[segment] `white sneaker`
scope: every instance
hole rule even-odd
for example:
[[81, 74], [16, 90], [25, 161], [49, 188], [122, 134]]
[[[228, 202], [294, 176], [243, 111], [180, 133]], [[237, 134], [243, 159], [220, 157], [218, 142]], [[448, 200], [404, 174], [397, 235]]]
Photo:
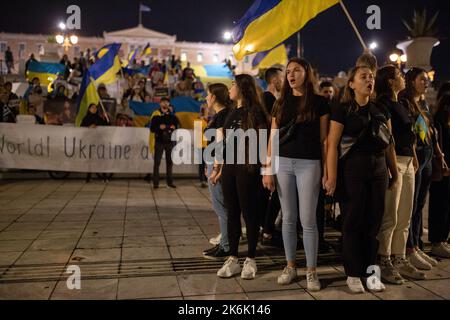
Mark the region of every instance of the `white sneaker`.
[[381, 279], [379, 279], [376, 277], [372, 278], [366, 278], [366, 284], [369, 291], [374, 292], [382, 292], [386, 290], [386, 289], [385, 285], [381, 282]]
[[218, 234], [217, 236], [210, 239], [209, 238], [209, 243], [214, 246], [219, 245], [221, 240], [221, 234]]
[[297, 279], [297, 270], [294, 266], [294, 268], [290, 267], [285, 267], [281, 275], [278, 277], [277, 282], [280, 285], [288, 285]]
[[400, 274], [400, 275], [405, 277], [410, 278], [417, 280], [422, 280], [426, 279], [426, 276], [424, 272], [418, 270], [411, 264], [409, 260], [403, 257], [395, 257], [394, 260], [394, 265]]
[[450, 247], [445, 243], [440, 243], [437, 245], [433, 245], [432, 248], [432, 254], [441, 258], [443, 258], [450, 259]]
[[365, 290], [360, 278], [354, 277], [348, 277], [346, 282], [347, 282], [348, 287], [352, 293], [365, 293]]
[[419, 249], [417, 249], [417, 251], [421, 258], [425, 260], [427, 262], [432, 266], [436, 266], [438, 265], [438, 261], [435, 259], [427, 255], [426, 253]]
[[321, 287], [320, 281], [319, 281], [318, 277], [317, 272], [308, 272], [306, 273], [307, 285], [307, 290], [312, 291], [320, 291]]
[[230, 278], [237, 274], [241, 273], [241, 268], [238, 259], [235, 257], [229, 257], [220, 270], [218, 270], [217, 275], [218, 277], [225, 278]]
[[432, 269], [432, 265], [422, 258], [417, 251], [415, 251], [408, 256], [408, 257], [411, 264], [418, 269], [425, 270], [430, 270]]
[[247, 258], [244, 263], [244, 265], [241, 274], [241, 278], [246, 280], [250, 280], [254, 279], [257, 271], [257, 268], [255, 259]]

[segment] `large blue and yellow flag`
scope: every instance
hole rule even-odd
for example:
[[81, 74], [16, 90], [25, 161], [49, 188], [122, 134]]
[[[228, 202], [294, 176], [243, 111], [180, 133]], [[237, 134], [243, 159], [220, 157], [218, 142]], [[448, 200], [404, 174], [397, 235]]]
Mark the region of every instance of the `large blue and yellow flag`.
[[238, 22], [232, 33], [235, 45], [233, 51], [236, 59], [241, 60], [245, 56], [257, 52], [267, 51], [273, 48], [301, 29], [309, 21], [323, 11], [338, 3], [338, 0], [256, 0], [246, 13]]
[[95, 62], [85, 73], [80, 88], [78, 103], [78, 108], [75, 126], [80, 126], [82, 121], [86, 114], [90, 104], [99, 104], [100, 99], [98, 95], [97, 88], [98, 84], [110, 84], [117, 81], [117, 73], [122, 69], [118, 55], [121, 45], [121, 44], [114, 43], [108, 47], [100, 59]]
[[226, 64], [211, 64], [209, 65], [191, 65], [191, 67], [194, 71], [195, 75], [200, 78], [202, 82], [206, 84], [209, 83], [223, 83], [230, 86], [233, 78], [233, 74], [232, 73]]
[[66, 69], [65, 65], [58, 63], [43, 62], [35, 61], [30, 61], [27, 72], [27, 79], [31, 81], [33, 79], [37, 77], [42, 85], [48, 85], [57, 79], [58, 75], [64, 75]]
[[287, 50], [284, 44], [282, 44], [271, 50], [266, 51], [257, 53], [254, 58], [252, 62], [252, 66], [255, 70], [257, 68], [262, 69], [266, 69], [271, 67], [277, 64], [286, 65], [288, 61]]

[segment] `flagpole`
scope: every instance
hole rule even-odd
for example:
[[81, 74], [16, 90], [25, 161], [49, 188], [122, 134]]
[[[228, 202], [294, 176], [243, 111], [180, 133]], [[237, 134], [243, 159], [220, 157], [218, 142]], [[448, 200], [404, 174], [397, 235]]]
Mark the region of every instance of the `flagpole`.
[[354, 22], [347, 9], [342, 0], [339, 1], [339, 2], [343, 10], [346, 15], [356, 34], [364, 49], [365, 50], [367, 50], [367, 47], [361, 35]]
[[139, 25], [142, 25], [142, 14], [141, 7], [141, 3], [139, 3]]

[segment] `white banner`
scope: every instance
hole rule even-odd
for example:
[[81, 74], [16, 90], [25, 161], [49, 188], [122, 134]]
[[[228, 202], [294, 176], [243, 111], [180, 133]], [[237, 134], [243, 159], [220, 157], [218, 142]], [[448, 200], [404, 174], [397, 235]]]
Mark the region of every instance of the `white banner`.
[[[145, 128], [115, 127], [79, 128], [60, 126], [30, 125], [0, 123], [0, 168], [13, 169], [30, 169], [75, 172], [118, 173], [151, 173], [153, 169], [153, 158], [149, 150], [149, 130]], [[187, 165], [182, 166], [174, 166], [174, 173], [194, 173], [199, 171], [196, 166]], [[162, 160], [161, 173], [165, 173], [165, 164]]]

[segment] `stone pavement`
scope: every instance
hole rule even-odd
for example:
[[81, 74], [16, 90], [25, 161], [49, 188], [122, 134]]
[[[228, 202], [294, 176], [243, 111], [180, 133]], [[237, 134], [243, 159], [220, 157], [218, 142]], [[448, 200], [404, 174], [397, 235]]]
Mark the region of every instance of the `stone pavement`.
[[[303, 269], [298, 282], [282, 288], [276, 284], [276, 279], [283, 268], [284, 258], [282, 250], [258, 248], [259, 256], [257, 260], [259, 271], [254, 281], [244, 281], [239, 278], [219, 279], [215, 274], [222, 262], [203, 259], [201, 252], [209, 246], [208, 239], [218, 233], [217, 219], [211, 208], [207, 189], [200, 189], [194, 180], [179, 180], [177, 190], [162, 188], [153, 191], [148, 184], [141, 180], [114, 180], [107, 184], [97, 181], [87, 184], [81, 180], [54, 181], [50, 180], [0, 180], [0, 299], [218, 299], [222, 300], [245, 299], [298, 299], [302, 300], [331, 299], [450, 299], [450, 260], [442, 260], [437, 267], [427, 273], [428, 281], [410, 281], [402, 286], [388, 286], [387, 292], [376, 294], [351, 295], [346, 287], [343, 269], [339, 262], [339, 254], [319, 255], [319, 273], [324, 289], [319, 292], [307, 292]], [[66, 283], [69, 274], [65, 273], [69, 265], [78, 265], [82, 274], [81, 290], [68, 290]], [[339, 235], [335, 232], [327, 232], [327, 241], [336, 242]], [[300, 265], [305, 265], [304, 253], [299, 249], [298, 258]], [[245, 253], [245, 244], [241, 251]]]

